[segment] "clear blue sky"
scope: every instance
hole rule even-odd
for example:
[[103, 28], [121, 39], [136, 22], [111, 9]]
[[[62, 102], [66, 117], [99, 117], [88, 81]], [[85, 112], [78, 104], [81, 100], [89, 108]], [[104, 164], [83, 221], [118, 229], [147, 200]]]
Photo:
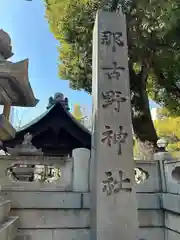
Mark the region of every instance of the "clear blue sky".
[[[90, 113], [91, 111], [91, 96], [84, 92], [75, 91], [69, 88], [69, 82], [58, 79], [58, 56], [57, 47], [58, 43], [49, 29], [48, 23], [44, 16], [45, 14], [45, 10], [43, 0], [34, 0], [30, 1], [20, 0], [0, 0], [0, 28], [1, 28], [8, 32], [12, 40], [12, 44], [14, 55], [11, 61], [18, 61], [29, 57], [29, 79], [35, 95], [40, 101], [35, 108], [30, 108], [21, 111], [20, 115], [23, 115], [23, 124], [28, 122], [46, 110], [45, 108], [48, 102], [48, 98], [56, 92], [62, 92], [65, 96], [69, 98], [70, 104], [78, 103], [83, 105]], [[151, 106], [154, 106], [153, 102]]]

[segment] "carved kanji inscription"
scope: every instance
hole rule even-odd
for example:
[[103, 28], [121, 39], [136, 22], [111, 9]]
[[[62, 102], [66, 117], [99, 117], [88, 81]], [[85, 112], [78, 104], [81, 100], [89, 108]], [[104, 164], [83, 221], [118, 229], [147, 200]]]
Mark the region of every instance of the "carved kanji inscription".
[[113, 79], [114, 78], [117, 80], [119, 80], [121, 75], [121, 72], [125, 70], [125, 68], [121, 66], [119, 66], [118, 67], [117, 62], [112, 62], [112, 67], [103, 67], [102, 69], [106, 71], [106, 75], [107, 75], [109, 80]]
[[106, 30], [108, 31], [103, 31], [100, 35], [101, 40], [101, 44], [109, 46], [112, 45], [112, 51], [115, 52], [116, 52], [116, 47], [122, 47], [124, 46], [124, 42], [122, 38], [122, 32], [113, 32]]
[[110, 105], [115, 104], [114, 110], [117, 112], [120, 112], [120, 107], [121, 103], [125, 102], [127, 101], [127, 97], [122, 96], [122, 95], [121, 91], [110, 90], [106, 92], [102, 92], [103, 103], [102, 106], [104, 108], [108, 108]]
[[108, 196], [114, 194], [112, 193], [117, 193], [121, 191], [131, 192], [132, 190], [131, 184], [131, 180], [130, 179], [125, 177], [124, 175], [125, 175], [123, 171], [121, 170], [118, 171], [113, 173], [112, 171], [105, 172], [105, 175], [106, 179], [102, 181], [103, 187], [102, 191], [106, 193], [107, 195]]
[[105, 129], [106, 129], [102, 134], [103, 138], [102, 136], [101, 142], [104, 143], [106, 143], [110, 148], [112, 145], [113, 144], [117, 144], [118, 146], [118, 155], [121, 155], [122, 153], [122, 149], [121, 144], [124, 144], [128, 135], [129, 134], [123, 131], [123, 126], [119, 126], [119, 130], [118, 132], [114, 132], [111, 128], [111, 126], [107, 125], [105, 125]]

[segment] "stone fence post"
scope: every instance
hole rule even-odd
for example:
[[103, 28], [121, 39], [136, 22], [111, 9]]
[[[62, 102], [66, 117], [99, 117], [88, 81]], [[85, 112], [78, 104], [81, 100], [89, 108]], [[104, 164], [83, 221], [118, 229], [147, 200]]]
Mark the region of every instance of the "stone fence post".
[[163, 152], [158, 152], [154, 154], [153, 160], [159, 161], [160, 172], [161, 178], [161, 182], [162, 192], [165, 193], [167, 192], [166, 180], [165, 175], [165, 167], [164, 162], [167, 161], [172, 161], [173, 159], [172, 155], [169, 153], [165, 151]]
[[83, 148], [76, 148], [78, 149], [74, 149], [72, 153], [73, 159], [73, 191], [80, 192], [88, 192], [89, 190], [89, 168], [90, 154], [90, 150]]

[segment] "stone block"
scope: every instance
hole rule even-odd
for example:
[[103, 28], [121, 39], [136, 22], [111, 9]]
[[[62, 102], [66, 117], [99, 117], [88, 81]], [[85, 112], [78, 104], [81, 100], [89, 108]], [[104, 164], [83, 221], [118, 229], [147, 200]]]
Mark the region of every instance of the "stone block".
[[11, 240], [11, 239], [13, 240], [16, 234], [17, 230], [18, 217], [9, 217], [4, 223], [0, 225], [0, 240]]
[[28, 230], [23, 230], [19, 229], [16, 237], [15, 240], [53, 240], [53, 231], [50, 229], [44, 229]]
[[140, 161], [135, 161], [136, 164], [135, 167], [143, 170], [148, 173], [149, 177], [141, 183], [136, 185], [136, 187], [135, 187], [137, 194], [138, 192], [143, 193], [141, 192], [145, 193], [152, 192], [152, 193], [159, 192], [161, 191], [161, 187], [160, 182], [161, 178], [160, 177], [160, 172], [159, 165], [158, 161], [142, 161], [138, 160]]
[[53, 240], [67, 239], [70, 240], [90, 240], [90, 231], [88, 230], [79, 230], [75, 229], [77, 230], [63, 229], [65, 230], [54, 230], [53, 233]]
[[[165, 240], [164, 236], [165, 234], [164, 228], [159, 228], [160, 227], [156, 228], [140, 228], [139, 231], [139, 235], [138, 233], [139, 239], [148, 240]], [[173, 239], [169, 239], [167, 240], [171, 240]], [[174, 240], [176, 240], [175, 238]]]
[[14, 209], [11, 211], [11, 215], [18, 216], [19, 216], [19, 228], [24, 229], [38, 229], [38, 228], [42, 229], [49, 228], [47, 229], [74, 228], [86, 228], [90, 227], [90, 211], [88, 210], [78, 210], [80, 209], [72, 210], [68, 210], [70, 209], [64, 210], [53, 210], [55, 209], [48, 210], [40, 209], [42, 210], [36, 209], [22, 209], [14, 210]]
[[1, 195], [6, 199], [9, 200], [9, 198], [12, 202], [12, 208], [16, 208], [21, 209], [26, 208], [45, 209], [45, 208], [50, 209], [77, 209], [81, 208], [81, 195], [80, 193], [66, 192], [32, 192], [12, 191], [2, 191]]
[[90, 237], [89, 230], [73, 229], [56, 229], [58, 230], [46, 229], [41, 230], [36, 229], [26, 230], [19, 229], [18, 234], [15, 240], [61, 240], [62, 239], [67, 240], [65, 239], [72, 240], [90, 240]]
[[180, 213], [180, 196], [178, 195], [171, 194], [167, 193], [166, 195], [165, 192], [162, 196], [162, 205], [163, 205], [162, 207], [166, 210], [168, 210], [176, 213]]
[[179, 240], [180, 238], [180, 234], [171, 230], [167, 229], [165, 231], [165, 240]]
[[90, 206], [90, 194], [92, 193], [84, 193], [82, 194], [83, 198], [83, 208], [88, 208], [89, 210]]
[[[138, 209], [160, 209], [160, 194], [150, 193], [137, 193], [136, 196], [138, 205]], [[90, 208], [90, 194], [92, 193], [83, 193], [83, 208]]]
[[0, 202], [0, 224], [4, 222], [4, 220], [7, 220], [9, 212], [10, 212], [11, 205], [11, 201], [7, 200], [7, 201]]
[[142, 227], [148, 227], [146, 228], [155, 227], [163, 227], [164, 225], [164, 218], [163, 211], [161, 210], [138, 210], [139, 227], [141, 228]]
[[165, 176], [167, 191], [169, 193], [180, 194], [180, 165], [180, 161], [178, 160], [174, 161], [165, 161], [165, 167], [164, 165], [165, 171]]
[[[174, 231], [178, 232], [180, 234], [180, 215], [175, 213], [169, 212], [166, 211], [165, 214], [165, 227]], [[178, 236], [180, 237], [180, 235]]]
[[157, 193], [158, 194], [150, 193], [138, 193], [136, 194], [138, 205], [138, 209], [160, 209], [161, 205], [160, 201], [161, 195]]

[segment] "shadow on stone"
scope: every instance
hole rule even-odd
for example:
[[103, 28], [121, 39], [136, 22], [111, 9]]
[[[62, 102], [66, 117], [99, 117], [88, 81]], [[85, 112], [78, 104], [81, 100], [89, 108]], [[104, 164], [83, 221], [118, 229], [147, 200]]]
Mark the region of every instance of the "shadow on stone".
[[174, 168], [171, 174], [171, 175], [173, 179], [173, 180], [177, 181], [178, 184], [180, 184], [180, 166], [178, 166]]

